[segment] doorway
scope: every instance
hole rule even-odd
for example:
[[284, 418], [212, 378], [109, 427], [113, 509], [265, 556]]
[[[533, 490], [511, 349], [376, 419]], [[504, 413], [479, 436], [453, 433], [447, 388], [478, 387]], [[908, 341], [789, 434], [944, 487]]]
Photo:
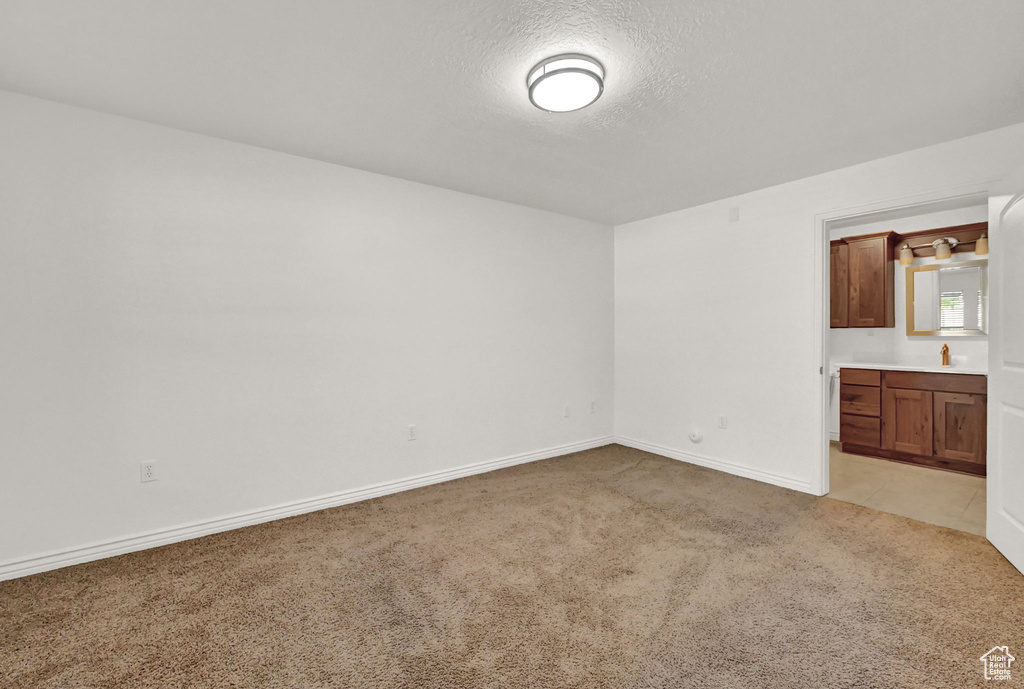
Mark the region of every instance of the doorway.
[[[962, 288], [936, 292], [934, 309], [945, 309], [943, 325], [927, 335], [906, 326], [915, 309], [907, 300], [909, 267], [933, 271], [944, 265], [962, 276], [968, 260], [987, 266], [987, 258], [976, 243], [988, 220], [988, 189], [973, 189], [837, 212], [817, 217], [816, 230], [823, 250], [822, 385], [823, 452], [820, 495], [979, 535], [985, 534], [986, 488], [984, 465], [984, 407], [988, 351], [987, 335], [981, 332], [981, 293]], [[957, 235], [949, 258], [942, 257], [942, 247], [932, 246], [933, 236]], [[911, 247], [913, 259], [900, 266], [900, 248]], [[964, 326], [964, 316], [974, 332], [954, 332], [953, 325]], [[949, 366], [943, 366], [943, 344], [949, 348]], [[920, 288], [918, 302], [928, 297]], [[962, 429], [972, 427], [968, 438]]]

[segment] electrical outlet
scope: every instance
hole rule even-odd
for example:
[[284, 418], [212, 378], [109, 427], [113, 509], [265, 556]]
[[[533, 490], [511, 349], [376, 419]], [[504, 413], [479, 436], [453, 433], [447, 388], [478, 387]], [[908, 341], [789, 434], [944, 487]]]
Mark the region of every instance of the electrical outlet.
[[409, 425], [407, 431], [407, 441], [416, 441], [416, 425]]
[[564, 417], [569, 419], [570, 415], [570, 408], [567, 404], [564, 407]]
[[156, 465], [155, 460], [150, 462], [142, 462], [140, 465], [140, 478], [141, 482], [151, 482], [157, 480]]
[[722, 414], [719, 418], [719, 429], [728, 429], [728, 418]]
[[596, 412], [596, 402], [592, 401], [590, 405], [590, 414], [595, 414]]

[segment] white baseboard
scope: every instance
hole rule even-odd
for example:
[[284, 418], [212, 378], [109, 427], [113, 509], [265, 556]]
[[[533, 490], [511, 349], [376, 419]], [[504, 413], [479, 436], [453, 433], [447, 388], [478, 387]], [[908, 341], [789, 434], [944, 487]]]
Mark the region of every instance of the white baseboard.
[[830, 440], [832, 441], [839, 442], [840, 440], [840, 435], [839, 431], [830, 431]]
[[225, 531], [356, 502], [511, 466], [560, 456], [611, 444], [616, 439], [606, 436], [531, 452], [523, 453], [460, 467], [382, 483], [367, 487], [340, 492], [204, 521], [148, 532], [142, 534], [0, 563], [0, 581], [11, 579], [82, 563], [169, 544]]
[[810, 482], [764, 471], [739, 464], [697, 455], [626, 437], [616, 436], [615, 442], [625, 446], [731, 474], [811, 494], [817, 495], [816, 491], [812, 489]]

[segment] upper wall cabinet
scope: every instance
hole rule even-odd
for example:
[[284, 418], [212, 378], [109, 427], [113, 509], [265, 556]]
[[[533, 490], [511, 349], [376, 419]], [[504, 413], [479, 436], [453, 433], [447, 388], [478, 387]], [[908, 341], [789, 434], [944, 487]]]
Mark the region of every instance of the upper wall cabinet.
[[831, 275], [830, 279], [831, 309], [830, 324], [832, 328], [855, 327], [887, 328], [895, 326], [894, 293], [894, 247], [899, 235], [892, 231], [846, 238], [831, 242]]
[[849, 248], [845, 241], [840, 240], [831, 242], [830, 251], [830, 327], [835, 328], [845, 328], [849, 326]]

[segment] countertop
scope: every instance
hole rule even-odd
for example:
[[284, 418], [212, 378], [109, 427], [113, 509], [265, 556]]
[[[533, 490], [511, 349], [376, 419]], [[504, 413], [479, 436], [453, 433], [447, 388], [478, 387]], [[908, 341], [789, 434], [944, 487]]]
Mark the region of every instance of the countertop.
[[973, 375], [987, 375], [987, 367], [969, 364], [958, 363], [954, 360], [953, 364], [947, 368], [940, 365], [929, 365], [894, 363], [856, 362], [832, 362], [833, 371], [843, 368], [865, 369], [878, 370], [925, 372], [930, 373], [943, 373]]

